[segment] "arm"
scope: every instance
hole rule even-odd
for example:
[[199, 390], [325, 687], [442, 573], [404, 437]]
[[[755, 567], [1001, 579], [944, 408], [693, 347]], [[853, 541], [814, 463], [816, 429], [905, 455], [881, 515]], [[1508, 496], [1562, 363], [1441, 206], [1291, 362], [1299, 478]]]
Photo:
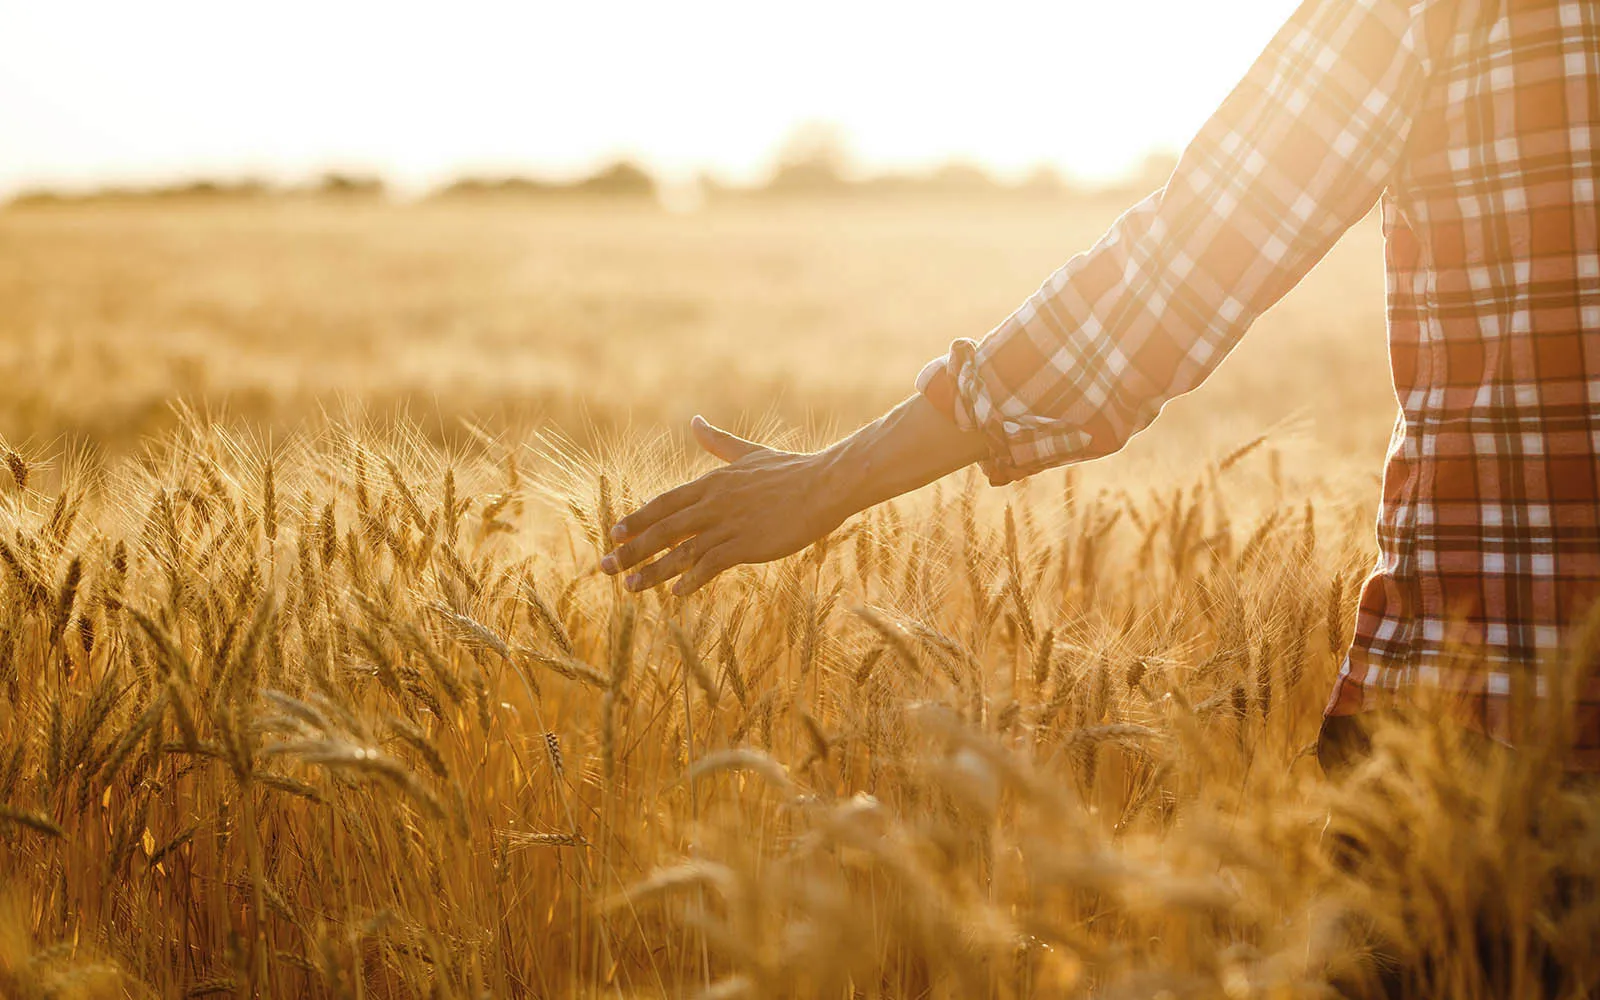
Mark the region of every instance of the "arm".
[[697, 422], [700, 444], [732, 464], [658, 498], [619, 523], [612, 537], [622, 545], [601, 564], [607, 573], [621, 572], [675, 544], [671, 553], [629, 579], [636, 590], [685, 574], [674, 592], [690, 593], [726, 567], [790, 555], [856, 511], [979, 459], [996, 485], [1056, 465], [1111, 453], [1152, 420], [1167, 400], [1195, 388], [1222, 360], [1258, 315], [1284, 295], [1372, 205], [1401, 160], [1428, 70], [1407, 0], [1306, 0], [1185, 151], [1168, 185], [1124, 215], [1091, 250], [1074, 258], [980, 343], [962, 340], [924, 369], [917, 382], [921, 395], [826, 451], [811, 456], [772, 452]]
[[922, 396], [914, 396], [820, 453], [798, 454], [766, 448], [717, 429], [697, 417], [691, 427], [703, 448], [730, 464], [662, 495], [616, 524], [611, 539], [622, 544], [602, 561], [602, 570], [614, 575], [671, 546], [677, 546], [666, 556], [627, 578], [629, 590], [643, 590], [682, 574], [673, 592], [688, 595], [724, 569], [741, 563], [764, 562], [789, 555], [837, 527], [851, 514], [929, 483], [981, 459], [988, 449], [981, 433], [959, 429]]
[[924, 369], [917, 387], [960, 427], [982, 432], [992, 447], [984, 468], [995, 485], [1053, 466], [1110, 454], [1153, 420], [1165, 402], [1196, 387], [1224, 358], [1255, 319], [1285, 294], [1372, 205], [1399, 165], [1428, 73], [1420, 32], [1407, 0], [1306, 0], [1186, 149], [1166, 186], [1121, 217], [1093, 248], [1071, 260], [980, 343], [962, 340]]

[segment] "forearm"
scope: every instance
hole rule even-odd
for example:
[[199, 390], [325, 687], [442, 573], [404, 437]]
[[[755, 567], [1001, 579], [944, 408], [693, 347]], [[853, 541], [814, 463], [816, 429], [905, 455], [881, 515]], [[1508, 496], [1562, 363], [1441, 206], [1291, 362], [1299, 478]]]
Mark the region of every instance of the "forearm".
[[819, 454], [826, 493], [844, 517], [918, 488], [988, 456], [990, 448], [982, 432], [962, 430], [919, 393]]
[[672, 551], [625, 578], [628, 590], [641, 591], [681, 575], [672, 592], [686, 596], [730, 566], [771, 561], [792, 554], [836, 528], [845, 518], [877, 503], [919, 487], [986, 456], [989, 447], [982, 433], [963, 431], [920, 393], [826, 450], [814, 453], [794, 453], [767, 448], [715, 428], [697, 416], [690, 426], [702, 447], [729, 464], [658, 496], [611, 527], [610, 540], [618, 545], [602, 559], [601, 569], [611, 575], [630, 570], [668, 548]]

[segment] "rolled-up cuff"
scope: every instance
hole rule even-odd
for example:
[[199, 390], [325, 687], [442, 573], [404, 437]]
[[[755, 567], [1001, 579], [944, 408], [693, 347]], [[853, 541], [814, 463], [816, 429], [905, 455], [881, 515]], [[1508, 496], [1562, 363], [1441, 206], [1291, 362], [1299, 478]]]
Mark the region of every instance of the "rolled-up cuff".
[[916, 388], [961, 430], [981, 432], [988, 443], [989, 455], [978, 463], [992, 485], [1001, 486], [1056, 466], [1093, 458], [1115, 451], [1116, 444], [1107, 445], [1110, 435], [1099, 440], [1081, 424], [1026, 411], [1014, 393], [999, 393], [1017, 412], [1012, 414], [996, 402], [996, 393], [978, 356], [979, 345], [966, 338], [953, 342], [948, 353], [928, 363], [917, 378]]
[[963, 395], [963, 373], [968, 374], [966, 382], [971, 383], [970, 374], [976, 364], [976, 344], [970, 340], [956, 340], [947, 354], [933, 359], [922, 370], [916, 380], [916, 389], [961, 430], [982, 432], [987, 442], [989, 454], [978, 463], [992, 486], [1000, 486], [1024, 477], [1027, 473], [1019, 470], [1012, 464], [1008, 442], [1003, 434], [977, 416], [973, 405]]

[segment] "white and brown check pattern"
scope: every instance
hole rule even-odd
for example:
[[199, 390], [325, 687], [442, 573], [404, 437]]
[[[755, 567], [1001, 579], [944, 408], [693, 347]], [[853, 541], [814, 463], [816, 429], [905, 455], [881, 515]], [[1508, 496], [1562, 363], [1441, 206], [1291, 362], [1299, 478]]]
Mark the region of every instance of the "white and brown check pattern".
[[[1329, 705], [1330, 715], [1362, 712], [1388, 693], [1419, 684], [1460, 692], [1484, 731], [1507, 737], [1515, 680], [1557, 649], [1600, 594], [1600, 167], [1600, 2], [1583, 0], [1307, 0], [1185, 151], [1167, 186], [1122, 216], [1093, 248], [1071, 260], [982, 342], [960, 341], [921, 373], [918, 388], [964, 428], [983, 430], [993, 445], [985, 468], [994, 483], [1113, 452], [1154, 418], [1166, 401], [1198, 386], [1243, 335], [1381, 197], [1387, 246], [1390, 354], [1400, 411], [1384, 481], [1377, 564], [1363, 591], [1353, 646]], [[1600, 687], [1581, 692], [1579, 766], [1600, 768]]]

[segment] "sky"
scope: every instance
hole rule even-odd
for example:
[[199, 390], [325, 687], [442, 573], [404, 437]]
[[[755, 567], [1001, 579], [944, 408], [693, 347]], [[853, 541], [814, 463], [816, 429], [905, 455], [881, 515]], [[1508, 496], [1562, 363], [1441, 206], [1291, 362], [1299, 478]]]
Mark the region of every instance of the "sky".
[[1013, 176], [1045, 163], [1079, 179], [1108, 179], [1138, 163], [1149, 151], [1180, 149], [1293, 8], [1294, 0], [1080, 0], [899, 3], [868, 0], [809, 0], [804, 4], [711, 0], [408, 3], [404, 0], [275, 0], [271, 5], [209, 0], [0, 0], [0, 197], [25, 187], [153, 183], [202, 175], [300, 180], [328, 169], [378, 172], [403, 190], [422, 190], [460, 174], [521, 172], [570, 177], [622, 156], [638, 160], [671, 182], [705, 170], [734, 182], [760, 180], [786, 134], [802, 122], [831, 122], [843, 129], [864, 169], [908, 169], [959, 158]]

